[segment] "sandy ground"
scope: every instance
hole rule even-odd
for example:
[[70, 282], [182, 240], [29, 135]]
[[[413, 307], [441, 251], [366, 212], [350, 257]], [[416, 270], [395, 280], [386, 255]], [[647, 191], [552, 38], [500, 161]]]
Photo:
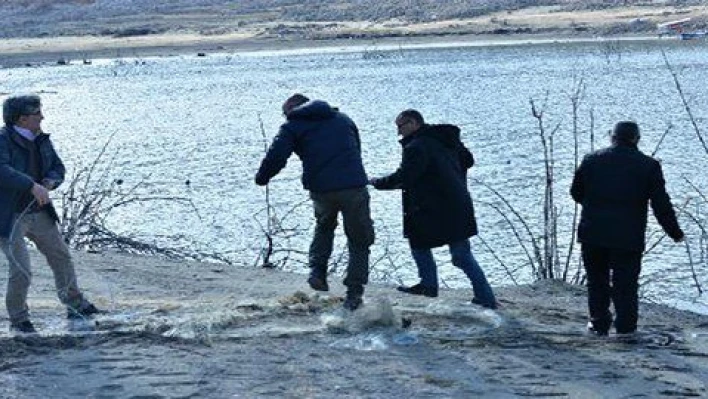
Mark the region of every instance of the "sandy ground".
[[53, 293], [51, 275], [45, 262], [34, 254], [35, 279], [30, 295], [30, 304], [40, 336], [11, 336], [5, 311], [0, 315], [0, 398], [148, 397], [153, 398], [235, 397], [350, 398], [430, 397], [465, 398], [567, 397], [571, 398], [708, 397], [708, 317], [643, 303], [638, 339], [627, 342], [613, 336], [602, 339], [585, 335], [585, 290], [550, 281], [528, 286], [496, 288], [503, 309], [493, 312], [470, 304], [471, 290], [444, 290], [437, 299], [413, 297], [399, 293], [390, 285], [370, 284], [363, 308], [352, 314], [341, 310], [341, 277], [331, 276], [331, 295], [317, 295], [305, 285], [305, 276], [276, 271], [113, 254], [76, 254], [81, 284], [88, 295], [109, 313], [87, 322], [68, 322]]

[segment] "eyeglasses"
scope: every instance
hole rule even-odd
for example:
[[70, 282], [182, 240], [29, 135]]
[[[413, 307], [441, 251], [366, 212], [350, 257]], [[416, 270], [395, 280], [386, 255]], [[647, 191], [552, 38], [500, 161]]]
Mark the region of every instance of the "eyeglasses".
[[42, 113], [41, 109], [38, 109], [32, 112], [27, 112], [22, 114], [22, 115], [27, 116], [41, 115]]
[[397, 128], [400, 129], [404, 126], [412, 122], [410, 119], [399, 123], [397, 121], [396, 124]]

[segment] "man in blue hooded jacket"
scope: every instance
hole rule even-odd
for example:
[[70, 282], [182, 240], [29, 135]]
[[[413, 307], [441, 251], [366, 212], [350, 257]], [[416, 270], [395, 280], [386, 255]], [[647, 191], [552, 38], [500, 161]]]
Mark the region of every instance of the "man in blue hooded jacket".
[[327, 274], [328, 261], [333, 249], [334, 232], [337, 225], [337, 216], [341, 213], [348, 242], [349, 262], [344, 283], [348, 290], [343, 307], [353, 311], [361, 305], [364, 286], [368, 281], [369, 267], [369, 249], [374, 241], [373, 223], [370, 216], [369, 195], [366, 187], [368, 180], [362, 163], [360, 138], [356, 124], [347, 116], [320, 99], [311, 101], [302, 94], [295, 94], [286, 100], [282, 107], [283, 113], [287, 119], [274, 139], [255, 177], [256, 184], [264, 186], [284, 168], [289, 157], [295, 152], [302, 161], [302, 183], [313, 201], [316, 223], [314, 235], [309, 252], [310, 275], [308, 281], [311, 288], [320, 291], [328, 291]]
[[24, 237], [29, 238], [46, 258], [54, 276], [58, 297], [67, 308], [69, 318], [84, 318], [99, 312], [94, 305], [85, 299], [79, 289], [72, 259], [68, 247], [64, 242], [57, 225], [58, 217], [47, 192], [59, 186], [64, 181], [65, 167], [55, 151], [49, 136], [41, 131], [41, 122], [43, 118], [40, 99], [37, 95], [18, 95], [7, 98], [3, 104], [3, 117], [5, 126], [0, 129], [0, 246], [9, 261], [9, 278], [6, 295], [6, 303], [11, 325], [11, 330], [24, 333], [35, 333], [35, 328], [30, 319], [27, 297], [32, 275], [29, 256]]

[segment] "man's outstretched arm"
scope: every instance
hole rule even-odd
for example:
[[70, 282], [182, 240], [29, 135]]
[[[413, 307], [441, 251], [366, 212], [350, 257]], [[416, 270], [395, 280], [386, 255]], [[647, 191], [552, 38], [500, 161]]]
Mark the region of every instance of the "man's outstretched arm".
[[288, 159], [293, 152], [295, 147], [295, 142], [294, 135], [287, 129], [281, 128], [278, 134], [274, 139], [261, 163], [258, 171], [255, 177], [256, 184], [262, 186], [268, 184], [271, 178], [278, 174], [286, 165]]

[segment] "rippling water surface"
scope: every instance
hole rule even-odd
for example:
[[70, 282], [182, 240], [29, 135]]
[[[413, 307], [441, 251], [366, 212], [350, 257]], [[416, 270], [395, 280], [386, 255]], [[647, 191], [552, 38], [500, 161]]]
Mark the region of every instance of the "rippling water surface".
[[[394, 171], [401, 156], [393, 121], [398, 112], [409, 107], [420, 109], [430, 123], [456, 123], [463, 127], [463, 138], [478, 159], [470, 179], [482, 236], [473, 240], [476, 254], [495, 286], [513, 283], [499, 258], [519, 282], [530, 281], [528, 259], [505, 218], [494, 206], [504, 208], [502, 201], [477, 180], [499, 191], [526, 220], [537, 239], [542, 233], [543, 176], [543, 149], [536, 120], [530, 115], [530, 98], [543, 110], [547, 132], [553, 131], [557, 207], [563, 219], [560, 224], [561, 261], [565, 262], [573, 207], [567, 192], [573, 169], [573, 122], [577, 120], [580, 154], [589, 151], [591, 134], [597, 147], [607, 145], [606, 131], [619, 119], [635, 119], [643, 129], [641, 148], [649, 154], [658, 148], [674, 203], [687, 209], [699, 219], [706, 206], [687, 181], [705, 189], [708, 158], [692, 126], [661, 54], [663, 49], [676, 72], [699, 128], [708, 130], [708, 103], [705, 92], [708, 70], [706, 42], [656, 42], [609, 42], [378, 50], [354, 51], [344, 49], [314, 52], [227, 54], [140, 59], [98, 60], [91, 65], [9, 69], [0, 70], [0, 92], [36, 91], [44, 93], [46, 131], [50, 132], [71, 173], [81, 165], [87, 165], [112, 136], [105, 160], [113, 159], [111, 178], [122, 178], [128, 186], [144, 180], [141, 195], [189, 197], [198, 210], [170, 202], [131, 205], [111, 215], [108, 222], [114, 230], [161, 242], [171, 237], [200, 250], [218, 252], [240, 264], [253, 264], [264, 242], [259, 223], [264, 223], [265, 193], [252, 180], [264, 151], [261, 120], [269, 141], [283, 121], [279, 104], [295, 91], [328, 101], [350, 115], [360, 127], [366, 168], [371, 177]], [[649, 298], [706, 312], [706, 299], [698, 299], [689, 259], [694, 262], [699, 283], [708, 284], [701, 231], [687, 215], [680, 218], [690, 235], [691, 259], [684, 245], [674, 245], [666, 238], [645, 257], [644, 286]], [[416, 276], [402, 236], [399, 193], [372, 191], [372, 210], [379, 239], [372, 252], [374, 278], [413, 282]], [[270, 187], [271, 200], [280, 214], [297, 207], [284, 221], [285, 228], [306, 230], [278, 245], [306, 252], [313, 213], [299, 182], [300, 162], [295, 157]], [[449, 264], [449, 255], [438, 252], [445, 285], [466, 286], [461, 274]], [[581, 82], [584, 88], [574, 120], [571, 96]], [[293, 253], [286, 268], [303, 269], [304, 256]], [[659, 240], [656, 224], [652, 221], [649, 243]], [[573, 272], [577, 266], [577, 247], [571, 261]], [[342, 254], [344, 242], [338, 239], [337, 255]], [[661, 141], [662, 134], [671, 125], [670, 133]]]

